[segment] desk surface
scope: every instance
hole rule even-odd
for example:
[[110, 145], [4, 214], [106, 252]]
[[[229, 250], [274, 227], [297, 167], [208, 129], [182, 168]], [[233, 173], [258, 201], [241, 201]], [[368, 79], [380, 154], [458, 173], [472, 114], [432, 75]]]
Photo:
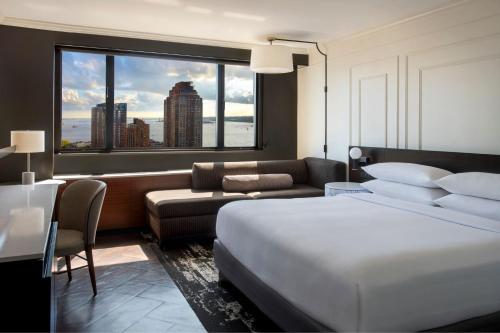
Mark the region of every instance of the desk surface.
[[46, 248], [47, 240], [50, 229], [55, 201], [57, 193], [58, 184], [37, 184], [35, 185], [18, 185], [0, 186], [0, 263], [4, 262], [34, 259], [42, 259]]

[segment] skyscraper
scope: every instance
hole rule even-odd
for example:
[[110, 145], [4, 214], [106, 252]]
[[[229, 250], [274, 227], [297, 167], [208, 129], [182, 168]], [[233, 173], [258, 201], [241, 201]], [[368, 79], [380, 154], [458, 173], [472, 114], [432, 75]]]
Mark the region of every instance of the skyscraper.
[[98, 104], [91, 109], [91, 148], [104, 148], [105, 144], [105, 129], [106, 127], [105, 122], [105, 118], [106, 103]]
[[150, 129], [150, 125], [145, 123], [142, 119], [134, 118], [132, 123], [127, 125], [127, 132], [128, 140], [127, 147], [150, 147], [150, 135], [149, 137]]
[[169, 91], [169, 95], [164, 102], [164, 145], [168, 147], [202, 147], [203, 106], [202, 99], [192, 85], [192, 82], [179, 82]]
[[127, 103], [115, 103], [114, 106], [114, 147], [127, 147], [127, 132], [126, 134], [127, 126]]
[[[106, 103], [100, 103], [91, 109], [91, 148], [105, 148], [106, 119]], [[127, 147], [127, 103], [115, 103], [114, 108], [114, 124], [113, 128], [114, 132], [113, 137], [115, 147]]]

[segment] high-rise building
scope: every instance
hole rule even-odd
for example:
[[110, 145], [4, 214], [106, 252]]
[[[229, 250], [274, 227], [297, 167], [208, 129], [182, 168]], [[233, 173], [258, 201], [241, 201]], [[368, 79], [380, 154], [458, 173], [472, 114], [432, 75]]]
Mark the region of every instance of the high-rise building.
[[127, 126], [127, 103], [115, 103], [114, 106], [114, 147], [127, 147], [127, 132], [126, 134]]
[[[106, 119], [106, 103], [100, 103], [91, 109], [91, 148], [105, 148]], [[114, 108], [114, 122], [113, 131], [114, 147], [127, 147], [127, 103], [115, 103]]]
[[179, 82], [169, 91], [169, 95], [164, 102], [164, 145], [168, 147], [202, 147], [203, 106], [202, 99], [192, 85], [192, 82]]
[[142, 119], [134, 118], [132, 123], [127, 125], [127, 134], [128, 138], [127, 147], [150, 147], [150, 135], [149, 137], [150, 129], [150, 125], [145, 123]]
[[105, 145], [105, 132], [106, 124], [105, 126], [106, 121], [105, 117], [106, 103], [97, 104], [97, 105], [91, 109], [91, 148], [103, 148]]

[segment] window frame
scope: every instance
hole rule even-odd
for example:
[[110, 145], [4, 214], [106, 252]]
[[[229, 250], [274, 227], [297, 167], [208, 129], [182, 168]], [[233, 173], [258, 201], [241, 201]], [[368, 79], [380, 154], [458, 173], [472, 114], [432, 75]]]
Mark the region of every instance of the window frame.
[[[263, 150], [262, 128], [263, 88], [263, 74], [255, 74], [254, 79], [254, 127], [254, 146], [242, 147], [224, 147], [225, 103], [225, 65], [244, 65], [249, 66], [249, 61], [226, 59], [198, 56], [135, 51], [74, 46], [70, 45], [55, 45], [54, 94], [54, 153], [59, 154], [113, 153], [129, 153], [185, 151], [193, 152], [198, 151], [232, 151]], [[217, 67], [216, 87], [217, 91], [216, 104], [216, 147], [173, 147], [151, 148], [146, 147], [130, 148], [113, 148], [114, 101], [114, 56], [131, 56], [172, 60], [179, 60], [209, 63], [215, 63]], [[106, 55], [106, 96], [105, 100], [106, 106], [106, 136], [105, 147], [98, 149], [94, 148], [66, 149], [61, 148], [62, 132], [62, 55], [63, 51], [102, 54]]]

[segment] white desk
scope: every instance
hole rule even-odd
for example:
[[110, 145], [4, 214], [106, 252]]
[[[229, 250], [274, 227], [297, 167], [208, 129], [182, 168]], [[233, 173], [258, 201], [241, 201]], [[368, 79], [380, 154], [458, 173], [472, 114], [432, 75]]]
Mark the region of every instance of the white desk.
[[14, 185], [0, 186], [0, 263], [15, 261], [34, 259], [43, 259], [47, 244], [57, 192], [58, 184], [38, 184], [34, 185]]

